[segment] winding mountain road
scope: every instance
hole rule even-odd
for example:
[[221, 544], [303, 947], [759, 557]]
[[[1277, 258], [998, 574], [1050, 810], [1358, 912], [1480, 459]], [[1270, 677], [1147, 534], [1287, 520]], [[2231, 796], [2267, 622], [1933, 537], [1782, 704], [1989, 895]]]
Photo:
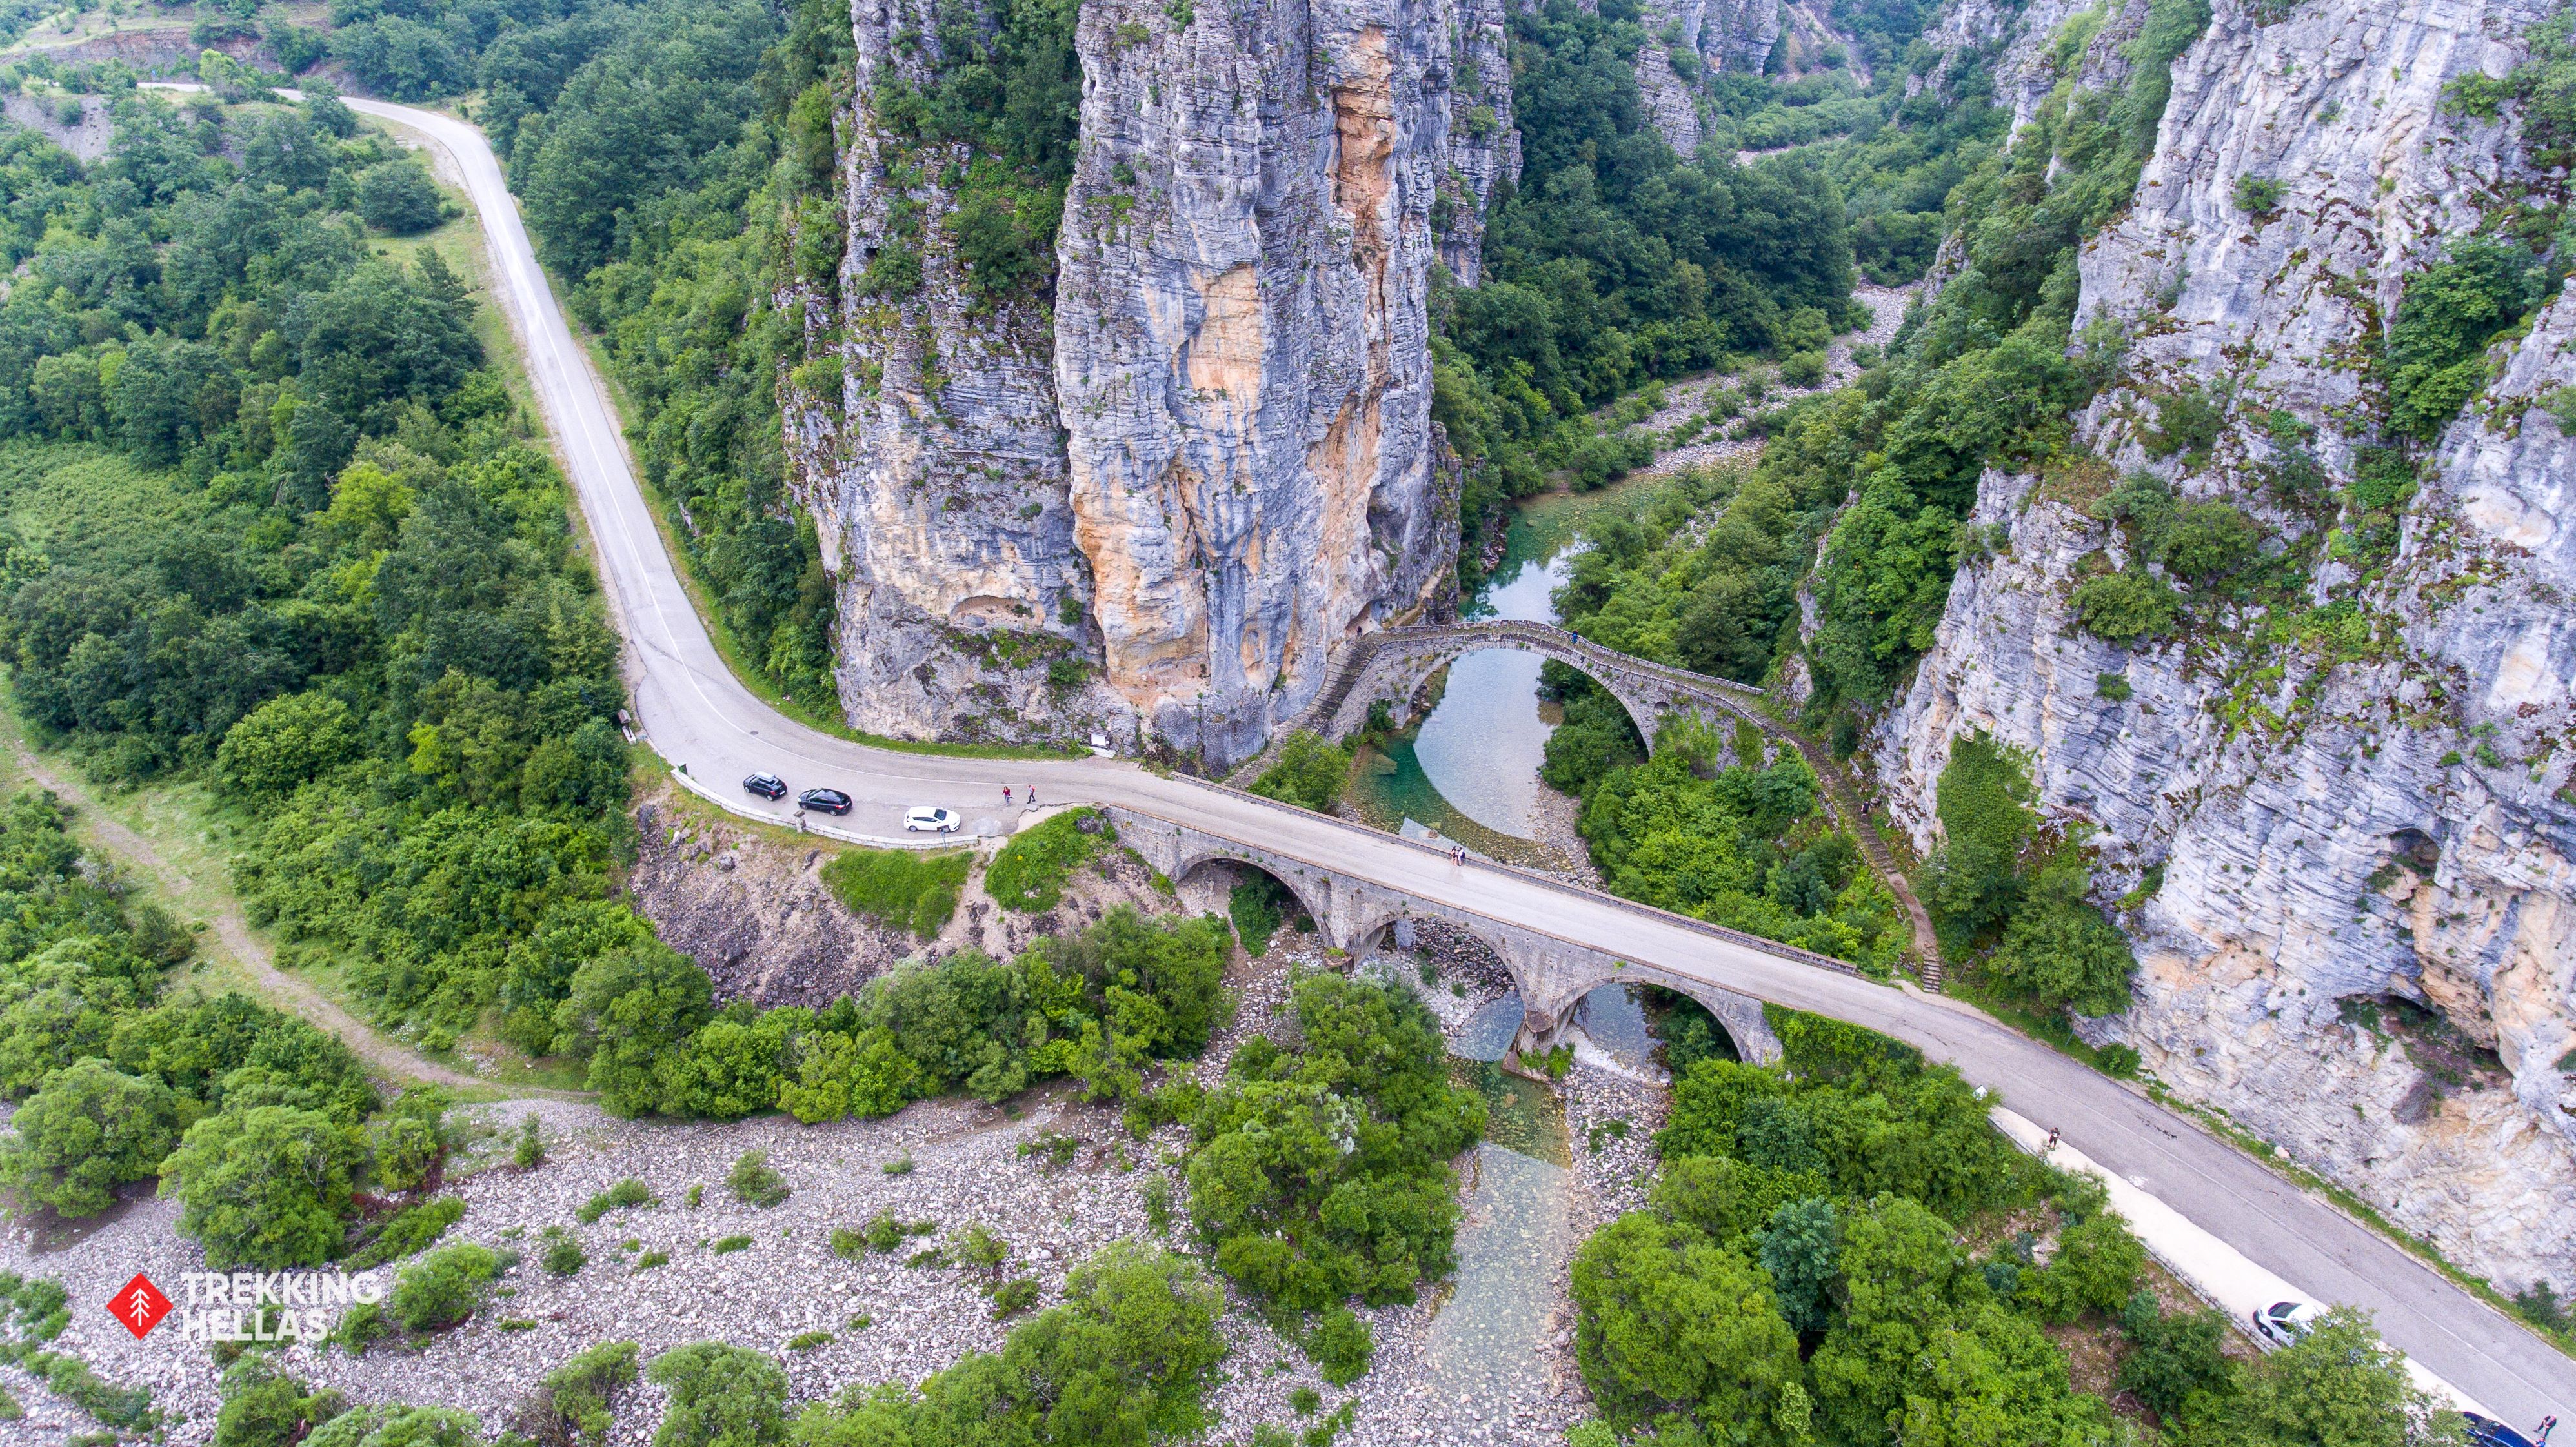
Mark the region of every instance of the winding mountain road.
[[2388, 1240], [2152, 1100], [1958, 1003], [1829, 971], [1714, 938], [1673, 916], [1500, 868], [1453, 866], [1441, 851], [1243, 794], [1109, 760], [989, 761], [878, 750], [819, 733], [774, 711], [730, 674], [691, 604], [636, 481], [605, 391], [554, 299], [496, 160], [478, 129], [447, 115], [352, 98], [351, 107], [416, 131], [450, 154], [479, 213], [491, 255], [493, 287], [524, 345], [528, 370], [597, 545], [599, 569], [625, 649], [635, 714], [658, 752], [752, 814], [790, 824], [790, 811], [741, 795], [736, 780], [755, 769], [778, 773], [795, 789], [829, 784], [856, 797], [855, 827], [892, 836], [907, 804], [944, 804], [973, 816], [996, 807], [1004, 786], [1041, 789], [1048, 803], [1098, 802], [1156, 815], [1498, 920], [1579, 940], [1785, 1006], [1831, 1015], [1904, 1039], [1995, 1090], [2090, 1157], [2322, 1301], [2355, 1303], [2374, 1312], [2386, 1339], [2510, 1422], [2576, 1407], [2576, 1363]]

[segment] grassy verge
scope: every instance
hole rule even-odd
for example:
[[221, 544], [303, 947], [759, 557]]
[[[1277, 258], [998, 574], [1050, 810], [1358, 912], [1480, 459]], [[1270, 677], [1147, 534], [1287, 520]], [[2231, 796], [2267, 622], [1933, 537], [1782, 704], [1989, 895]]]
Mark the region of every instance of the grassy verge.
[[[629, 456], [629, 466], [648, 505], [663, 550], [676, 562], [675, 570], [694, 610], [728, 670], [759, 699], [786, 716], [820, 732], [872, 747], [908, 753], [999, 759], [1048, 759], [1080, 756], [1083, 751], [1070, 747], [959, 743], [898, 739], [852, 728], [836, 711], [826, 712], [784, 693], [767, 675], [749, 663], [747, 653], [709, 599], [689, 555], [674, 532], [669, 505]], [[609, 401], [621, 419], [636, 414], [637, 406], [616, 377], [597, 335], [585, 332], [568, 313], [566, 320], [602, 382]], [[548, 275], [558, 297], [570, 291], [563, 277], [549, 269]]]

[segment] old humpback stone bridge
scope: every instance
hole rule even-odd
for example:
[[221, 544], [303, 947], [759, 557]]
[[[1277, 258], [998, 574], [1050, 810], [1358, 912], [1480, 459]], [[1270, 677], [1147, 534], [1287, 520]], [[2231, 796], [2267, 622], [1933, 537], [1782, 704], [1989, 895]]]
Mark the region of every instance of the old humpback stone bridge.
[[[1563, 1041], [1579, 1000], [1599, 985], [1616, 982], [1658, 985], [1697, 1000], [1724, 1026], [1742, 1058], [1759, 1062], [1779, 1058], [1780, 1043], [1765, 1022], [1760, 1000], [1651, 966], [1636, 964], [1582, 943], [1436, 903], [1341, 873], [1326, 865], [1250, 845], [1135, 809], [1106, 808], [1123, 842], [1185, 892], [1212, 871], [1249, 866], [1270, 875], [1297, 897], [1326, 944], [1362, 959], [1384, 944], [1411, 945], [1413, 930], [1424, 921], [1440, 921], [1471, 934], [1498, 954], [1516, 987], [1525, 1010], [1518, 1045], [1523, 1054], [1549, 1049]], [[1844, 973], [1856, 973], [1844, 962], [1696, 921], [1680, 920], [1694, 929]], [[1526, 875], [1536, 884], [1571, 889], [1536, 874]]]
[[[1469, 653], [1498, 648], [1534, 652], [1579, 670], [1619, 701], [1652, 751], [1659, 722], [1670, 715], [1749, 722], [1782, 745], [1799, 750], [1821, 783], [1825, 799], [1870, 866], [1908, 914], [1914, 941], [1914, 966], [1925, 989], [1939, 990], [1943, 976], [1937, 938], [1929, 916], [1891, 852], [1870, 822], [1842, 768], [1813, 743], [1761, 710], [1762, 689], [1645, 660], [1580, 638], [1562, 627], [1531, 621], [1492, 619], [1387, 628], [1347, 640], [1334, 650], [1327, 685], [1297, 719], [1275, 730], [1271, 746], [1233, 771], [1238, 786], [1260, 776], [1287, 735], [1302, 729], [1339, 741], [1362, 729], [1373, 704], [1384, 699], [1398, 725], [1408, 722], [1410, 704], [1432, 672]], [[1712, 1003], [1709, 1008], [1735, 1032], [1735, 1024]]]
[[1725, 715], [1749, 720], [1769, 731], [1778, 726], [1756, 710], [1761, 689], [1643, 660], [1582, 639], [1562, 628], [1535, 622], [1500, 619], [1389, 628], [1355, 638], [1337, 651], [1331, 681], [1291, 729], [1305, 729], [1339, 740], [1364, 726], [1372, 702], [1383, 699], [1393, 703], [1398, 720], [1431, 672], [1469, 653], [1492, 649], [1526, 650], [1575, 668], [1606, 690], [1625, 708], [1651, 750], [1658, 720], [1668, 715]]

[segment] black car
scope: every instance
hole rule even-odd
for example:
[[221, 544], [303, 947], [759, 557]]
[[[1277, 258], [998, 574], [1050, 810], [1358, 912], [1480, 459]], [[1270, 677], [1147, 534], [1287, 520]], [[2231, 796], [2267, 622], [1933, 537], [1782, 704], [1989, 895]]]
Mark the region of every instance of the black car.
[[786, 783], [776, 775], [763, 772], [750, 774], [743, 781], [745, 789], [750, 793], [773, 801], [784, 797], [788, 790]]
[[850, 796], [837, 790], [828, 788], [818, 788], [805, 791], [799, 795], [799, 808], [825, 812], [835, 815], [846, 815], [853, 808], [853, 801]]

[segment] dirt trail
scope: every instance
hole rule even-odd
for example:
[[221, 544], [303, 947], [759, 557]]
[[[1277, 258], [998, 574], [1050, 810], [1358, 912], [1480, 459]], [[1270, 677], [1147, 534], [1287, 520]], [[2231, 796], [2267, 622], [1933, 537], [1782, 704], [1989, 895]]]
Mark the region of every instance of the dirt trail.
[[[224, 947], [272, 1000], [341, 1039], [373, 1069], [398, 1080], [468, 1088], [491, 1088], [493, 1083], [424, 1059], [390, 1042], [304, 981], [276, 969], [268, 949], [252, 934], [238, 909], [228, 905], [207, 911]], [[168, 878], [181, 888], [191, 888], [193, 881], [162, 858], [148, 840], [115, 819], [76, 785], [47, 768], [19, 742], [11, 746], [18, 767], [33, 782], [81, 810], [89, 831], [105, 849], [129, 864]]]

